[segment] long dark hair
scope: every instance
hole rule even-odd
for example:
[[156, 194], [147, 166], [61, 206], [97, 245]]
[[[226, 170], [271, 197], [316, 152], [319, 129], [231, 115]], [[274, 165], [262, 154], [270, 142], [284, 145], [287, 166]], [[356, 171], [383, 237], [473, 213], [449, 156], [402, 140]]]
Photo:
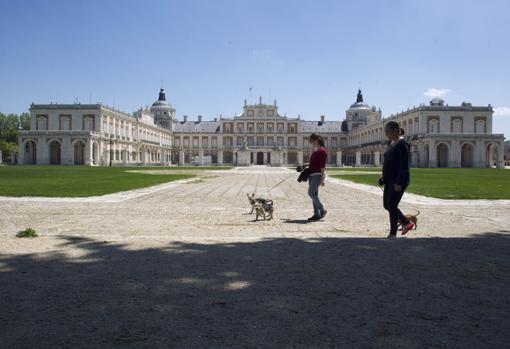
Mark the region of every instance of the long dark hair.
[[312, 133], [309, 138], [309, 139], [313, 141], [317, 141], [320, 146], [322, 147], [326, 146], [325, 145], [324, 139], [318, 134], [314, 133]]

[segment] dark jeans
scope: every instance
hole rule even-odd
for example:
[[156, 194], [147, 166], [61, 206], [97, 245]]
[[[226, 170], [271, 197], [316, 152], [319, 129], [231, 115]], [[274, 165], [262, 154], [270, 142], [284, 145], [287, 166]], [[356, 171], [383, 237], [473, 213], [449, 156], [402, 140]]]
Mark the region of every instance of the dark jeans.
[[386, 184], [384, 187], [384, 191], [383, 200], [384, 208], [389, 212], [390, 224], [390, 235], [396, 235], [399, 221], [403, 222], [403, 224], [410, 223], [405, 217], [398, 207], [407, 186], [402, 186], [401, 191], [397, 192], [394, 189], [394, 184]]

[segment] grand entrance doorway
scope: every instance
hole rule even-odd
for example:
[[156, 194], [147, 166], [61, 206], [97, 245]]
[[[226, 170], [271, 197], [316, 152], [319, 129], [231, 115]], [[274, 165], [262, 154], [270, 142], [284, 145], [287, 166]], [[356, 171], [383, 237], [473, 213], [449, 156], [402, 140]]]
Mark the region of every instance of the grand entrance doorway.
[[256, 164], [259, 165], [263, 165], [264, 163], [264, 157], [263, 152], [258, 152], [257, 155], [257, 160]]

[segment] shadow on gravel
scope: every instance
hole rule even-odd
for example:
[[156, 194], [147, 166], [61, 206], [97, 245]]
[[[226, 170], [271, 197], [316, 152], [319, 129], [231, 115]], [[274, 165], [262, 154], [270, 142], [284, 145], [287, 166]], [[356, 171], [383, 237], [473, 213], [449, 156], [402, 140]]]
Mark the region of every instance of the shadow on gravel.
[[303, 224], [316, 223], [316, 222], [306, 219], [282, 219], [283, 223], [294, 224]]
[[[124, 245], [74, 237], [64, 237], [58, 251], [35, 255], [0, 256], [0, 341], [2, 348], [134, 348], [323, 348], [330, 347], [353, 348], [476, 348], [501, 348], [507, 346], [510, 336], [507, 322], [510, 311], [510, 239], [506, 232], [494, 232], [467, 238], [396, 239], [390, 240], [362, 238], [274, 239], [242, 243], [208, 244], [178, 243], [155, 249], [129, 250]], [[65, 252], [69, 250], [84, 253], [79, 257], [69, 257]]]

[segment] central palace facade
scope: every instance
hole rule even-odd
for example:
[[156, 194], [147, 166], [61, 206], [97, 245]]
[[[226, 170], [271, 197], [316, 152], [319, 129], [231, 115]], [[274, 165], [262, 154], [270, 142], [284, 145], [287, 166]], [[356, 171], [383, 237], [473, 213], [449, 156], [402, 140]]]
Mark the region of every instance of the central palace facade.
[[329, 152], [328, 161], [330, 166], [380, 166], [387, 143], [383, 126], [390, 120], [397, 121], [405, 131], [405, 136], [411, 146], [411, 161], [413, 167], [504, 167], [504, 135], [492, 133], [492, 118], [493, 110], [491, 106], [474, 106], [465, 102], [458, 106], [448, 106], [441, 98], [435, 98], [427, 105], [423, 104], [383, 119], [381, 110], [364, 102], [361, 90], [357, 95], [356, 102], [349, 107], [343, 120], [325, 120], [324, 116], [315, 121], [303, 120], [299, 117], [281, 116], [276, 101], [266, 105], [260, 98], [258, 103], [251, 105], [244, 101], [243, 112], [237, 115], [207, 121], [198, 116], [196, 120], [190, 120], [185, 116], [179, 121], [162, 88], [157, 99], [150, 108], [142, 108], [132, 115], [101, 104], [31, 104], [30, 130], [20, 131], [18, 164], [61, 165], [129, 166], [142, 165], [233, 165], [244, 166], [253, 164], [279, 166], [307, 163], [311, 150], [308, 140], [310, 133], [318, 133], [324, 138]]

